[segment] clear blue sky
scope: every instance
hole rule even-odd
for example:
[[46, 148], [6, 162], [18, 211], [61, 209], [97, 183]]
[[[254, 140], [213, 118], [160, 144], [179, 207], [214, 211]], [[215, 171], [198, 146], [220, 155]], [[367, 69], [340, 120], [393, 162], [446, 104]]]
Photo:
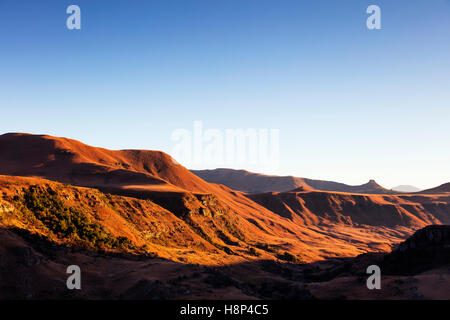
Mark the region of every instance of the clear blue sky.
[[[194, 120], [201, 120], [206, 128], [280, 128], [280, 169], [275, 173], [334, 180], [352, 184], [363, 183], [373, 178], [386, 187], [402, 184], [411, 184], [424, 188], [450, 181], [450, 0], [421, 1], [391, 0], [351, 1], [219, 0], [103, 1], [99, 0], [43, 1], [1, 0], [0, 5], [0, 133], [15, 132], [43, 133], [74, 138], [92, 145], [115, 149], [130, 148], [159, 149], [170, 153], [172, 148], [171, 133], [178, 128], [192, 129]], [[71, 4], [80, 5], [82, 12], [82, 30], [69, 31], [66, 27], [66, 7]], [[382, 12], [382, 30], [369, 31], [366, 27], [366, 7], [371, 4], [380, 5]]]

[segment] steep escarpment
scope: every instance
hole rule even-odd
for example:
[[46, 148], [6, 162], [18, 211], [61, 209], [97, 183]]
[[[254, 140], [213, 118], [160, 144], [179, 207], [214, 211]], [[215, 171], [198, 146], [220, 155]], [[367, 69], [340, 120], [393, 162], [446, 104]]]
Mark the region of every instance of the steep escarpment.
[[329, 222], [352, 225], [364, 225], [390, 227], [401, 226], [411, 228], [420, 228], [430, 224], [450, 223], [450, 197], [446, 195], [436, 195], [432, 196], [422, 195], [367, 195], [329, 192], [293, 192], [256, 194], [246, 195], [252, 200], [264, 206], [268, 209], [284, 217], [310, 225], [314, 225]]

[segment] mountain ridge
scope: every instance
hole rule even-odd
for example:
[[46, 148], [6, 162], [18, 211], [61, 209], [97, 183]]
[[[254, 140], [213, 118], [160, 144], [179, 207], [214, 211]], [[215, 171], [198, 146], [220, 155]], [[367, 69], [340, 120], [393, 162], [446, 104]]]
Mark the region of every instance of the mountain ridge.
[[285, 176], [267, 175], [251, 172], [244, 170], [238, 170], [222, 168], [217, 169], [201, 170], [192, 170], [190, 171], [209, 182], [223, 184], [235, 190], [250, 193], [279, 192], [284, 192], [296, 189], [302, 187], [306, 190], [333, 191], [341, 192], [358, 193], [387, 194], [391, 194], [396, 193], [391, 190], [381, 187], [376, 181], [372, 179], [365, 184], [353, 186], [337, 182], [331, 181], [297, 177], [291, 176]]

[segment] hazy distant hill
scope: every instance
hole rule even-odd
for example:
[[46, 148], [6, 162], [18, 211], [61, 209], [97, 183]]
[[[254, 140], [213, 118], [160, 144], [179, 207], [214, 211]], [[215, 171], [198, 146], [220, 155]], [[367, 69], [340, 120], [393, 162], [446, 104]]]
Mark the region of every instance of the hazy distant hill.
[[410, 192], [408, 193], [418, 192], [422, 190], [414, 186], [410, 185], [400, 185], [392, 188], [393, 191], [404, 192]]

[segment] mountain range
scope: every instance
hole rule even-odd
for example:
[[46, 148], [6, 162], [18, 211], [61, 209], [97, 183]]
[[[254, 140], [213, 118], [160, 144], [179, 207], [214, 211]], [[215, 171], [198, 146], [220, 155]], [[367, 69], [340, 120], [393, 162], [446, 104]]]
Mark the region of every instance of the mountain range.
[[[101, 269], [113, 262], [125, 266], [114, 271], [118, 296], [135, 297], [154, 284], [146, 270], [129, 277], [122, 273], [127, 264], [142, 269], [148, 263], [148, 269], [158, 275], [157, 292], [161, 297], [174, 298], [169, 293], [164, 271], [182, 268], [182, 275], [198, 273], [204, 281], [196, 285], [190, 282], [187, 298], [241, 297], [265, 298], [267, 293], [262, 288], [247, 286], [231, 274], [255, 274], [255, 283], [268, 276], [267, 268], [280, 268], [294, 273], [306, 266], [315, 272], [340, 265], [340, 261], [364, 254], [386, 254], [419, 229], [432, 225], [450, 224], [450, 190], [448, 184], [418, 193], [399, 193], [383, 188], [373, 181], [361, 186], [350, 186], [334, 182], [291, 177], [276, 177], [226, 169], [191, 172], [163, 152], [144, 150], [110, 150], [89, 146], [75, 140], [42, 135], [13, 133], [0, 135], [0, 254], [14, 257], [11, 263], [0, 265], [4, 272], [36, 265], [40, 266], [30, 276], [48, 277], [49, 272], [59, 272], [70, 249], [70, 256], [85, 265], [96, 253]], [[7, 297], [23, 294], [40, 294], [48, 288], [36, 282], [36, 287], [28, 288], [25, 284], [18, 294], [8, 287], [3, 291]], [[293, 295], [304, 298], [310, 296], [311, 291], [295, 284], [295, 292], [286, 293], [273, 289], [274, 299]], [[280, 282], [294, 286], [292, 281], [269, 272], [272, 286]], [[93, 281], [99, 281], [96, 268], [89, 271]], [[214, 289], [206, 297], [204, 289], [210, 285]], [[92, 297], [100, 296], [93, 290]]]
[[212, 170], [191, 170], [192, 172], [208, 182], [223, 184], [233, 189], [249, 193], [280, 192], [284, 192], [301, 188], [306, 191], [309, 190], [346, 192], [351, 193], [382, 194], [392, 194], [397, 192], [383, 188], [374, 179], [365, 184], [353, 186], [337, 182], [296, 177], [292, 176], [280, 176], [266, 175], [249, 172], [245, 170], [237, 170], [221, 168]]

